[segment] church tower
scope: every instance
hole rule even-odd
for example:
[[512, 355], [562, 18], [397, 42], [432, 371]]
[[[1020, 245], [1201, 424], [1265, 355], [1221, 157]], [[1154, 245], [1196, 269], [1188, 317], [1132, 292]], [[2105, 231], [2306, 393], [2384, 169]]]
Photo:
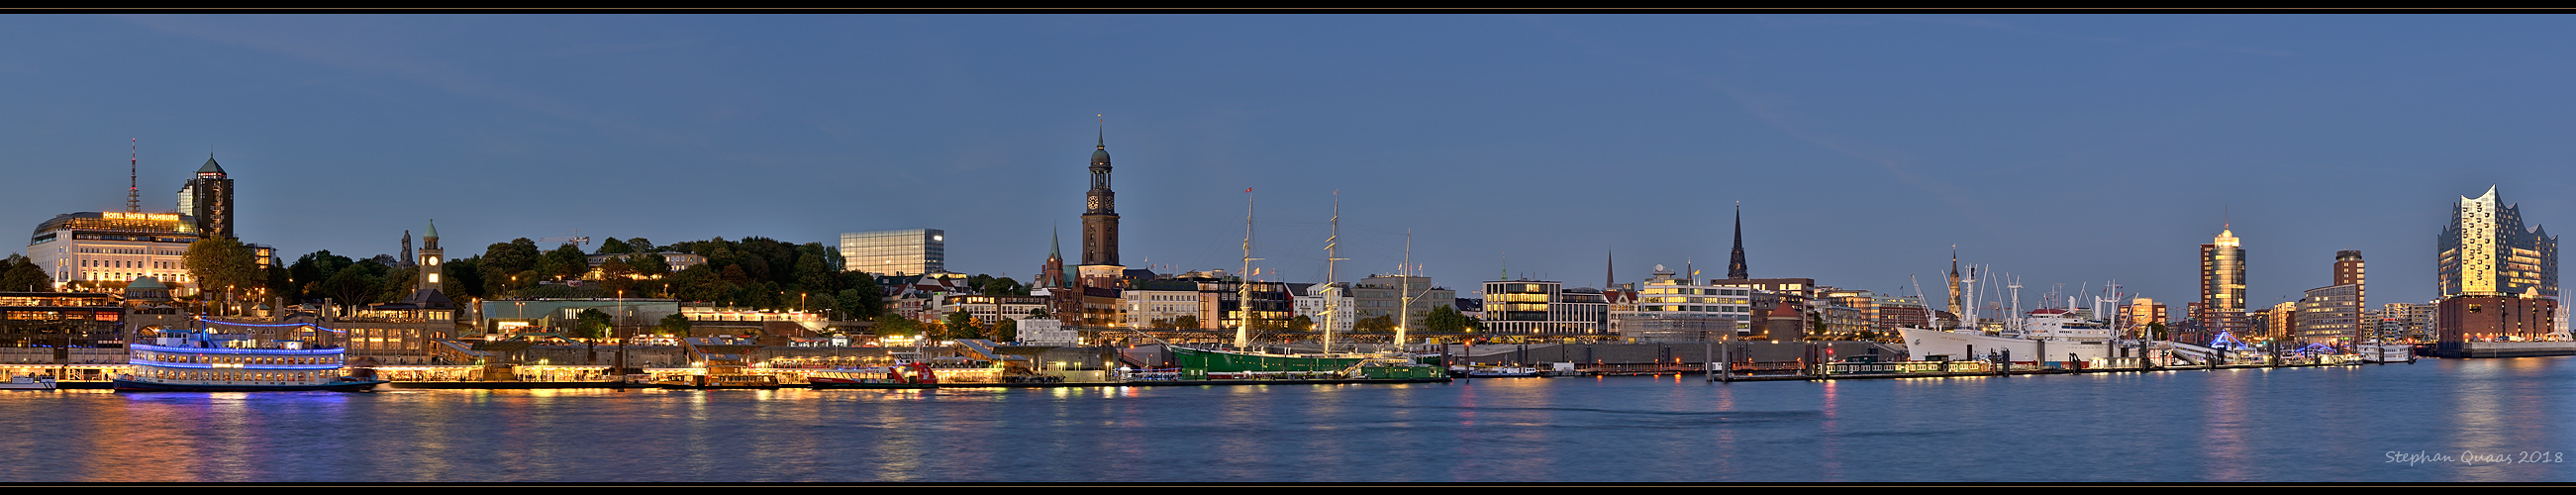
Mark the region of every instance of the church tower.
[[1082, 280], [1080, 285], [1087, 287], [1117, 287], [1124, 272], [1118, 257], [1118, 216], [1114, 210], [1114, 193], [1111, 188], [1111, 159], [1105, 148], [1105, 133], [1090, 158], [1090, 188], [1086, 195], [1086, 209], [1082, 217], [1083, 237], [1081, 264], [1078, 268]]
[[1749, 273], [1744, 248], [1742, 242], [1740, 205], [1738, 205], [1735, 216], [1733, 248], [1730, 257], [1727, 278], [1733, 280], [1742, 280], [1749, 279]]

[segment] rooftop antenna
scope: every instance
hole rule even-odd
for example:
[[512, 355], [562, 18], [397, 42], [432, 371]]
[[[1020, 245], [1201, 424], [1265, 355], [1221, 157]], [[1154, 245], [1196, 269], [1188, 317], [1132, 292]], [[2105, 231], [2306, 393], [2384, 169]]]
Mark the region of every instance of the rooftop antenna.
[[130, 138], [129, 186], [127, 213], [140, 213], [139, 200], [138, 174], [139, 164], [139, 138]]

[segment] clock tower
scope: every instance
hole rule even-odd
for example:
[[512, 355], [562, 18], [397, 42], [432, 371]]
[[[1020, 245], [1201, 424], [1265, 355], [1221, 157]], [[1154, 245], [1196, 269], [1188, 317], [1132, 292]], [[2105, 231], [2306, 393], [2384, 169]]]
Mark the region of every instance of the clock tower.
[[1086, 209], [1082, 217], [1083, 234], [1081, 259], [1079, 269], [1083, 287], [1118, 287], [1118, 278], [1125, 271], [1118, 258], [1118, 216], [1114, 210], [1114, 193], [1111, 188], [1111, 160], [1105, 149], [1105, 134], [1091, 156], [1089, 168], [1090, 188], [1086, 195]]

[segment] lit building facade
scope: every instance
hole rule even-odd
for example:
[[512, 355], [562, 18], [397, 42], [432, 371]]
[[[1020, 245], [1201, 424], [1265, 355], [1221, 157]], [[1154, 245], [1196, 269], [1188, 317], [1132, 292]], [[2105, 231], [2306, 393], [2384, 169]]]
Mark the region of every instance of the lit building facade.
[[2138, 297], [2121, 306], [2115, 323], [2116, 327], [2122, 329], [2132, 336], [2148, 336], [2151, 325], [2171, 326], [2167, 304], [2157, 302], [2150, 298]]
[[2527, 228], [2517, 205], [2503, 204], [2493, 187], [2478, 198], [2461, 197], [2455, 205], [2453, 218], [2437, 238], [2437, 260], [2441, 299], [2436, 303], [2435, 334], [2446, 351], [2463, 342], [2553, 340], [2564, 337], [2557, 333], [2558, 310], [2557, 239], [2538, 227]]
[[2370, 314], [2370, 319], [2373, 323], [2373, 337], [2384, 342], [2433, 342], [2434, 304], [2402, 303], [2387, 303]]
[[944, 231], [939, 229], [898, 230], [842, 233], [840, 237], [839, 250], [844, 262], [844, 271], [859, 271], [879, 276], [946, 273], [944, 265]]
[[2303, 299], [2297, 302], [2296, 328], [2294, 342], [2303, 345], [2320, 343], [2335, 346], [2349, 345], [2357, 342], [2364, 320], [2361, 302], [2361, 284], [2340, 284], [2308, 290]]
[[2251, 328], [2246, 313], [2246, 257], [2240, 239], [2232, 234], [2232, 229], [2224, 229], [2211, 243], [2201, 245], [2200, 253], [2201, 269], [2200, 300], [2192, 317], [2200, 323], [2203, 333], [2200, 338], [2212, 338], [2218, 333], [2229, 332], [2242, 337]]
[[2366, 267], [2359, 250], [2343, 250], [2338, 252], [2332, 269], [2333, 273], [2332, 285], [2352, 285], [2356, 287], [2354, 302], [2359, 311], [2367, 312], [2367, 298]]
[[111, 290], [137, 277], [151, 277], [171, 285], [178, 296], [192, 295], [195, 282], [184, 266], [183, 260], [189, 244], [199, 239], [194, 219], [178, 213], [82, 212], [58, 215], [38, 225], [27, 249], [30, 260], [47, 270], [59, 289], [86, 290]]
[[2557, 269], [2558, 239], [2539, 228], [2526, 229], [2518, 205], [2502, 205], [2493, 187], [2478, 198], [2460, 197], [2452, 222], [2444, 228], [2437, 242], [2440, 291], [2441, 296], [2510, 294], [2525, 297], [2558, 297]]
[[1534, 337], [1597, 338], [1608, 334], [1608, 302], [1597, 289], [1563, 288], [1561, 282], [1547, 281], [1514, 280], [1485, 282], [1481, 319], [1489, 334], [1508, 339], [1520, 339]]
[[1628, 342], [1689, 342], [1732, 339], [1739, 336], [1739, 322], [1748, 320], [1750, 308], [1749, 289], [1702, 285], [1687, 277], [1680, 277], [1658, 264], [1651, 277], [1639, 286], [1634, 303], [1617, 305], [1609, 316], [1611, 330]]

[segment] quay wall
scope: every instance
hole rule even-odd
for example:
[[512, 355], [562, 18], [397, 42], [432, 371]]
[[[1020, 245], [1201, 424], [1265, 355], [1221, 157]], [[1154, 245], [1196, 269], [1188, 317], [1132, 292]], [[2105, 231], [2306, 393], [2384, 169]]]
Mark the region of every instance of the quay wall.
[[2576, 355], [2576, 342], [2449, 342], [2436, 345], [2434, 356], [2444, 358], [2500, 358], [2523, 357], [2566, 356]]

